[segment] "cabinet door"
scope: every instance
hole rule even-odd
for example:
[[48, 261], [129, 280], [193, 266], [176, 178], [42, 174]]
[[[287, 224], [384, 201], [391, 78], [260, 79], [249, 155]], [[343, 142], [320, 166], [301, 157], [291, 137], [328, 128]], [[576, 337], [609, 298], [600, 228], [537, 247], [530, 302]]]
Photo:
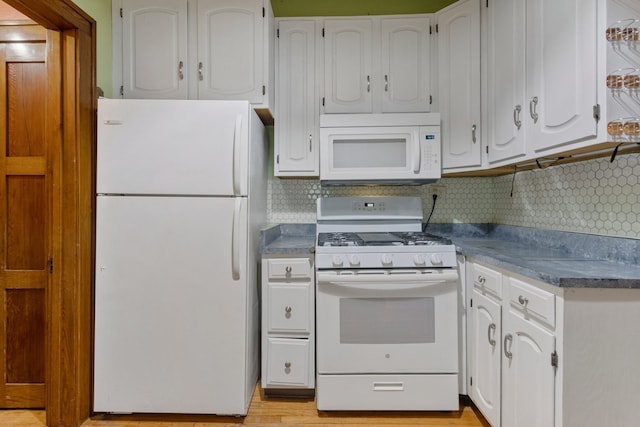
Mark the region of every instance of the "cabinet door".
[[593, 116], [593, 107], [597, 104], [596, 23], [596, 0], [539, 0], [527, 2], [527, 82], [526, 119], [532, 123], [530, 130], [532, 145], [536, 152], [579, 140], [595, 138], [597, 123]]
[[476, 167], [481, 166], [480, 115], [480, 0], [466, 0], [438, 15], [438, 33], [439, 97], [442, 126], [442, 156], [443, 168]]
[[549, 332], [509, 311], [506, 317], [503, 330], [504, 339], [503, 343], [502, 372], [503, 378], [502, 423], [506, 426], [533, 427], [552, 427], [554, 423], [554, 401], [555, 369], [551, 364], [551, 355], [555, 348], [555, 337]]
[[382, 112], [430, 112], [430, 54], [429, 17], [420, 18], [382, 18], [381, 23], [381, 57], [382, 75], [376, 83], [376, 88], [382, 91]]
[[525, 31], [526, 15], [525, 0], [492, 0], [489, 4], [487, 34], [488, 55], [487, 64], [488, 86], [487, 90], [488, 142], [488, 163], [517, 158], [525, 155], [525, 129], [527, 122], [525, 116], [528, 106], [524, 105], [525, 95]]
[[316, 88], [316, 23], [313, 19], [301, 21], [283, 21], [279, 22], [276, 85], [277, 83], [276, 112], [278, 124], [275, 128], [275, 176], [317, 176], [319, 172], [318, 147], [318, 98]]
[[187, 45], [187, 0], [128, 0], [122, 3], [123, 31], [123, 98], [148, 98], [187, 99], [186, 69]]
[[474, 289], [472, 293], [471, 324], [471, 373], [470, 396], [490, 424], [494, 427], [499, 427], [500, 423], [501, 397], [501, 374], [500, 370], [501, 354], [501, 305]]
[[197, 0], [197, 59], [198, 99], [247, 100], [252, 103], [262, 103], [264, 82], [263, 75], [263, 0]]
[[372, 113], [372, 92], [374, 83], [372, 79], [372, 20], [366, 19], [338, 20], [326, 19], [324, 28], [325, 34], [325, 113]]

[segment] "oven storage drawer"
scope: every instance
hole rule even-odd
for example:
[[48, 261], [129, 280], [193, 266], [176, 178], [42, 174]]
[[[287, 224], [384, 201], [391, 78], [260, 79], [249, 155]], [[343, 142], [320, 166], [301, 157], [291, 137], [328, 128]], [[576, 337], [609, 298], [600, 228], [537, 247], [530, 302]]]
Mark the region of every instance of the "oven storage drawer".
[[270, 387], [313, 387], [313, 382], [312, 375], [310, 375], [311, 353], [312, 350], [309, 339], [297, 339], [269, 338], [267, 351], [268, 353], [268, 362], [266, 370], [263, 374], [266, 375], [266, 385]]
[[273, 259], [269, 259], [267, 263], [268, 273], [268, 280], [292, 280], [311, 279], [312, 275], [312, 267], [308, 258], [293, 258]]
[[309, 334], [311, 327], [311, 319], [312, 307], [310, 306], [313, 302], [312, 294], [313, 290], [310, 282], [302, 282], [300, 283], [269, 283], [267, 287], [268, 315], [268, 333], [274, 333]]
[[511, 309], [522, 313], [527, 317], [531, 316], [543, 322], [552, 327], [555, 327], [555, 296], [551, 293], [528, 284], [515, 278], [509, 277], [509, 297]]
[[472, 264], [471, 276], [473, 280], [474, 287], [483, 293], [489, 292], [499, 299], [502, 299], [502, 274], [496, 271], [475, 263]]
[[316, 397], [318, 410], [459, 410], [458, 383], [458, 374], [446, 374], [444, 375], [319, 375], [317, 379]]

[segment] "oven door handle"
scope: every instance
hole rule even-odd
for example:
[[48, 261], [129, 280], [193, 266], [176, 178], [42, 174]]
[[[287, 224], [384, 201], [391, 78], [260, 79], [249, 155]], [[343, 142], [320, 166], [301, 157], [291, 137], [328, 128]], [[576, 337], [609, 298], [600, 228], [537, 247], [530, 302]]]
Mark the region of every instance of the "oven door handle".
[[458, 275], [456, 271], [429, 274], [369, 274], [337, 275], [329, 273], [317, 272], [317, 280], [319, 285], [325, 285], [325, 284], [342, 287], [347, 287], [359, 289], [374, 288], [377, 290], [399, 290], [418, 289], [458, 281]]

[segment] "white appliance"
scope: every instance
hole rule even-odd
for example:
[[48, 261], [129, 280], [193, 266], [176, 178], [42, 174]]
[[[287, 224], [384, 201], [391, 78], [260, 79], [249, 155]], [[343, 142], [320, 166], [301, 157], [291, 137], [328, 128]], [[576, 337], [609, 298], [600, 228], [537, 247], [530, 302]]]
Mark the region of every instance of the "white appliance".
[[99, 99], [98, 104], [97, 190], [95, 300], [94, 412], [153, 413], [246, 414], [259, 373], [259, 322], [257, 257], [259, 228], [266, 219], [266, 164], [264, 127], [248, 103], [243, 101], [133, 100]]
[[318, 198], [318, 214], [316, 256], [317, 404], [319, 410], [458, 410], [458, 334], [457, 297], [458, 281], [455, 248], [450, 241], [421, 232], [422, 212], [421, 199], [410, 197]]
[[410, 184], [422, 184], [434, 182], [441, 177], [441, 154], [440, 117], [439, 113], [407, 113], [403, 114], [336, 114], [320, 115], [320, 180], [325, 184], [367, 184], [371, 183]]

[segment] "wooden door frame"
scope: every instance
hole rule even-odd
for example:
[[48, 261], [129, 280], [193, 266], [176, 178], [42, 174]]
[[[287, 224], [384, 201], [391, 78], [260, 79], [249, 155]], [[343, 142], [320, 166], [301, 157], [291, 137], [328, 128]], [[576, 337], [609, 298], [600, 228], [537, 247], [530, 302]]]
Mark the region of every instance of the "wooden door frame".
[[46, 413], [48, 426], [79, 426], [91, 415], [93, 295], [94, 210], [95, 188], [94, 179], [97, 96], [95, 73], [96, 67], [96, 21], [70, 0], [3, 0], [8, 4], [52, 32], [47, 43], [47, 55], [59, 55], [61, 66], [58, 70], [49, 68], [50, 90], [61, 90], [58, 114], [62, 126], [48, 135], [56, 142], [54, 160], [59, 171], [54, 179], [52, 220], [58, 224], [52, 252], [54, 273], [49, 281], [47, 298]]

